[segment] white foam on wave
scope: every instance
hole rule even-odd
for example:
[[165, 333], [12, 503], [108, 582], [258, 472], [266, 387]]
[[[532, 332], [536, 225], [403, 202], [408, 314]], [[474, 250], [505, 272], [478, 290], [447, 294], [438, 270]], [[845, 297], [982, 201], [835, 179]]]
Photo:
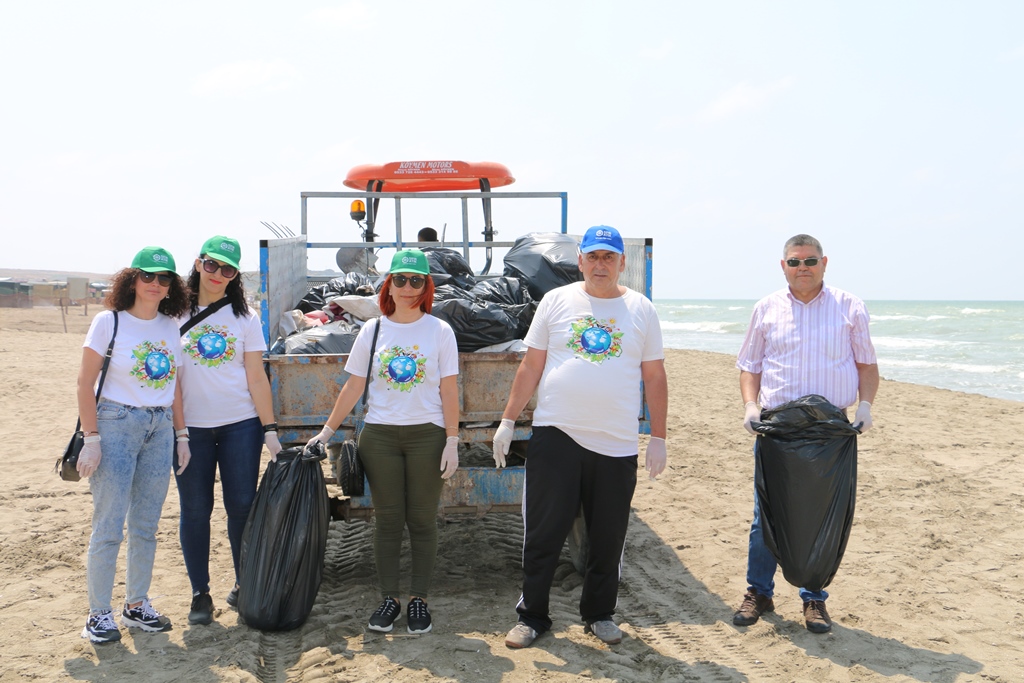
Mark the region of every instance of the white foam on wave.
[[[986, 365], [977, 365], [919, 360], [906, 360], [885, 358], [880, 360], [880, 364], [886, 367], [913, 368], [918, 369], [937, 369], [976, 374], [988, 374], [1004, 372], [1008, 369], [1004, 366]], [[1024, 377], [1024, 372], [1018, 376]]]
[[904, 314], [900, 315], [871, 315], [871, 322], [892, 321], [921, 320], [925, 319], [922, 317], [913, 315]]
[[872, 340], [875, 348], [900, 349], [920, 349], [949, 348], [964, 345], [976, 344], [978, 342], [951, 341], [932, 339], [874, 336]]
[[684, 323], [667, 321], [661, 321], [661, 327], [663, 331], [673, 331], [696, 332], [720, 334], [728, 333], [730, 327], [735, 326], [737, 323], [725, 322], [713, 322], [709, 321], [703, 322]]
[[960, 312], [966, 315], [979, 315], [993, 313], [1002, 313], [1003, 311], [999, 309], [985, 309], [967, 308], [963, 308]]

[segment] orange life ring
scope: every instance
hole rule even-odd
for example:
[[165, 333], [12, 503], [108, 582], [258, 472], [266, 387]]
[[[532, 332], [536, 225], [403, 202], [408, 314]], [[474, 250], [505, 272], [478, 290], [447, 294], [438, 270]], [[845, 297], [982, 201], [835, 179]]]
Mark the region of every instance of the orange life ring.
[[350, 170], [343, 184], [356, 190], [366, 190], [372, 182], [371, 191], [390, 192], [456, 191], [481, 189], [481, 180], [487, 180], [491, 188], [509, 185], [516, 181], [506, 166], [494, 162], [433, 161], [405, 161], [377, 165], [371, 164], [357, 166]]

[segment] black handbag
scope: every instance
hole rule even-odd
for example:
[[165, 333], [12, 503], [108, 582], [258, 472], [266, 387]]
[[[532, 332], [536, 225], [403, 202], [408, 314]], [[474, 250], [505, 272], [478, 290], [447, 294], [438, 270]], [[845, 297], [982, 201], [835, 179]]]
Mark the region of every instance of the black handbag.
[[[56, 461], [54, 471], [59, 474], [61, 479], [67, 481], [80, 481], [80, 476], [77, 470], [78, 459], [81, 451], [84, 446], [84, 434], [81, 430], [81, 421], [80, 416], [76, 424], [76, 430], [64, 451], [63, 455]], [[118, 327], [118, 312], [114, 310], [114, 329], [103, 363], [96, 394], [97, 402], [100, 396], [105, 378], [111, 358]]]
[[[357, 440], [349, 439], [342, 442], [339, 458], [339, 483], [346, 496], [363, 496], [365, 492], [365, 477], [363, 467], [358, 453]], [[374, 354], [381, 322], [378, 318], [372, 339], [363, 398], [363, 415], [364, 421], [368, 406], [367, 402]], [[360, 430], [364, 423], [360, 422]]]

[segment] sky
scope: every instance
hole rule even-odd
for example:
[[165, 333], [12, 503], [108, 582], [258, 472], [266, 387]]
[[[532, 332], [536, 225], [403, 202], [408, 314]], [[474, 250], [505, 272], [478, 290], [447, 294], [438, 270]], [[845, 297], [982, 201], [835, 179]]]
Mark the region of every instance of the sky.
[[[346, 191], [341, 181], [354, 165], [409, 160], [498, 161], [518, 179], [507, 191], [567, 191], [569, 232], [580, 234], [593, 224], [614, 225], [627, 237], [654, 238], [654, 298], [755, 299], [786, 285], [779, 263], [785, 239], [804, 232], [820, 239], [829, 258], [826, 282], [867, 299], [1023, 300], [1019, 261], [1024, 241], [1024, 5], [1015, 1], [706, 2], [484, 1], [98, 2], [41, 1], [5, 4], [0, 23], [0, 267], [108, 272], [127, 266], [138, 249], [151, 243], [169, 248], [184, 275], [205, 239], [220, 233], [241, 240], [244, 269], [257, 269], [259, 240], [273, 237], [262, 220], [300, 230], [300, 191]], [[558, 228], [558, 209], [550, 202], [493, 211], [499, 240]], [[309, 241], [358, 241], [360, 232], [347, 216], [347, 201], [310, 206]], [[419, 212], [402, 204], [406, 236], [423, 223], [458, 229], [460, 207], [435, 201]], [[317, 251], [309, 266], [332, 267], [333, 251]], [[470, 216], [475, 239], [483, 225], [478, 210]]]

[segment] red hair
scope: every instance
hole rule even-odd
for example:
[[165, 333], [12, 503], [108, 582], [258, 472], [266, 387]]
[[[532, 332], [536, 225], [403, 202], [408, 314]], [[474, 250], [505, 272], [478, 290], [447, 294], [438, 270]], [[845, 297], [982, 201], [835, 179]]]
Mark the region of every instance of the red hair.
[[[391, 295], [392, 274], [389, 273], [379, 293], [379, 307], [383, 316], [390, 316], [395, 312], [396, 306]], [[422, 292], [416, 302], [421, 310], [428, 314], [431, 313], [435, 290], [434, 282], [430, 276], [425, 276], [425, 283]]]

